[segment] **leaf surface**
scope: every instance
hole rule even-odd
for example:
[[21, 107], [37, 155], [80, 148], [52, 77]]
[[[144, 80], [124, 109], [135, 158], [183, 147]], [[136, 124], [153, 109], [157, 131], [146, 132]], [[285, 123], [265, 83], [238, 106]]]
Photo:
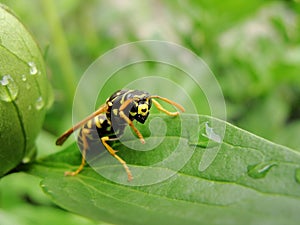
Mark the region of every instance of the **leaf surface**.
[[[80, 154], [75, 143], [63, 151], [47, 157], [31, 165], [28, 171], [43, 178], [41, 185], [45, 192], [60, 206], [71, 211], [90, 218], [116, 224], [298, 224], [300, 220], [300, 185], [299, 180], [300, 156], [299, 152], [270, 142], [222, 121], [207, 116], [191, 115], [186, 114], [178, 118], [170, 118], [166, 116], [151, 116], [146, 125], [136, 125], [147, 139], [144, 151], [138, 139], [132, 137], [132, 133], [127, 131], [121, 142], [112, 143], [113, 148], [119, 150], [118, 155], [125, 159], [134, 176], [134, 181], [126, 182], [126, 174], [118, 164], [115, 159], [100, 149], [98, 155], [89, 162], [93, 167], [86, 166], [83, 172], [74, 177], [64, 177], [64, 171], [76, 168], [80, 163]], [[208, 138], [218, 135], [224, 140], [219, 143]], [[221, 131], [226, 128], [224, 138]], [[152, 145], [153, 149], [147, 150]], [[213, 135], [207, 133], [213, 131]]]
[[0, 177], [7, 173], [21, 163], [30, 161], [36, 155], [35, 140], [42, 126], [47, 108], [51, 105], [51, 90], [46, 75], [46, 70], [40, 50], [37, 44], [29, 32], [17, 17], [5, 6], [0, 3], [0, 98], [0, 141], [1, 145], [0, 154]]

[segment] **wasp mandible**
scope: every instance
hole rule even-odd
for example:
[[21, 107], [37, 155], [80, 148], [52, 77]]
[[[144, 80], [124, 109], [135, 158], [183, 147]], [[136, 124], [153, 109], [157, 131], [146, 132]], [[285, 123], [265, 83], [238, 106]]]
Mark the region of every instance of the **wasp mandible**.
[[116, 154], [117, 151], [112, 148], [108, 143], [110, 141], [114, 141], [119, 140], [119, 138], [124, 132], [127, 125], [129, 125], [136, 134], [141, 142], [141, 143], [145, 143], [143, 136], [138, 129], [134, 126], [133, 121], [136, 120], [141, 123], [144, 124], [149, 114], [149, 111], [153, 103], [156, 108], [170, 116], [177, 116], [180, 112], [171, 112], [165, 109], [156, 99], [164, 101], [174, 106], [183, 112], [184, 112], [184, 108], [179, 104], [168, 99], [157, 95], [151, 95], [145, 91], [135, 90], [118, 90], [109, 97], [104, 104], [99, 107], [96, 111], [81, 121], [61, 135], [56, 141], [56, 145], [62, 145], [73, 132], [79, 128], [81, 128], [78, 136], [78, 144], [82, 153], [82, 160], [80, 165], [76, 171], [72, 172], [68, 171], [64, 174], [73, 176], [76, 175], [82, 171], [85, 164], [86, 153], [90, 146], [101, 141], [108, 152], [122, 164], [127, 174], [129, 182], [133, 177], [125, 161]]

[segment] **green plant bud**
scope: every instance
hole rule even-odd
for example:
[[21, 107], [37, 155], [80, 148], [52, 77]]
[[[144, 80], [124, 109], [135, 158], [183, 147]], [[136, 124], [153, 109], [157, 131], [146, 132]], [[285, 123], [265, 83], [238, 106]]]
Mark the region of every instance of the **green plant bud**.
[[46, 77], [46, 73], [42, 55], [36, 43], [28, 31], [6, 6], [0, 4], [0, 141], [1, 145], [0, 150], [0, 176], [2, 176], [22, 162], [29, 162], [35, 154], [35, 140], [41, 128], [47, 107], [51, 104], [51, 89]]

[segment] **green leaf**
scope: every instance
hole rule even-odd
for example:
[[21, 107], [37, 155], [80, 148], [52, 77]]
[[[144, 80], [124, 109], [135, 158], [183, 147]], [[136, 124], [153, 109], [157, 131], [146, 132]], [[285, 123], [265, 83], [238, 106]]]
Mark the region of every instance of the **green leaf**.
[[1, 197], [1, 202], [0, 217], [1, 225], [26, 225], [41, 224], [46, 225], [61, 224], [84, 225], [95, 225], [96, 223], [80, 216], [69, 213], [64, 210], [59, 208], [52, 204], [51, 200], [43, 193], [39, 186], [40, 178], [24, 173], [12, 173], [2, 178], [0, 183]]
[[[43, 178], [41, 185], [43, 189], [60, 207], [90, 218], [116, 224], [298, 224], [300, 220], [300, 185], [299, 181], [300, 153], [285, 147], [270, 142], [220, 120], [205, 116], [183, 114], [178, 118], [170, 118], [166, 116], [151, 116], [144, 125], [136, 125], [146, 138], [146, 144], [143, 151], [138, 139], [132, 137], [131, 132], [127, 131], [121, 142], [112, 143], [113, 148], [119, 150], [118, 155], [125, 159], [134, 176], [134, 181], [126, 182], [126, 174], [121, 166], [114, 163], [115, 159], [104, 152], [98, 153], [99, 157], [91, 157], [89, 162], [93, 167], [86, 167], [80, 174], [74, 177], [64, 177], [64, 171], [77, 168], [80, 163], [80, 156], [75, 143], [63, 151], [47, 157], [33, 164], [28, 168], [28, 172]], [[223, 139], [222, 130], [226, 126], [226, 131]], [[155, 146], [152, 150], [150, 145]]]
[[47, 107], [50, 103], [50, 90], [48, 81], [47, 81], [45, 68], [42, 56], [36, 43], [28, 31], [18, 19], [13, 15], [11, 11], [4, 6], [0, 5], [0, 97], [0, 141], [1, 145], [0, 156], [1, 165], [0, 166], [0, 177], [18, 165], [21, 161], [25, 162], [29, 161], [35, 154], [35, 148], [34, 143], [38, 133], [42, 125]]

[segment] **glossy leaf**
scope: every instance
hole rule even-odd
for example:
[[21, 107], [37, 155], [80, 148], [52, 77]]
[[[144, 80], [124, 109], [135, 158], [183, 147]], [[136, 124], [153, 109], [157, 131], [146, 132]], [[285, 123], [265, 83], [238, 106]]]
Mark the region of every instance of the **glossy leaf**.
[[[58, 205], [68, 210], [90, 218], [115, 224], [298, 224], [300, 220], [300, 186], [299, 182], [300, 154], [296, 151], [270, 142], [222, 121], [205, 116], [191, 115], [182, 115], [181, 118], [171, 118], [163, 116], [149, 118], [150, 122], [137, 126], [146, 137], [146, 142], [154, 145], [158, 143], [154, 149], [147, 151], [136, 151], [131, 148], [138, 149], [140, 145], [139, 140], [130, 138], [131, 132], [123, 139], [122, 143], [113, 143], [113, 147], [119, 150], [118, 154], [126, 160], [135, 177], [131, 183], [121, 179], [122, 184], [104, 178], [106, 170], [113, 168], [117, 176], [126, 178], [126, 174], [121, 167], [117, 169], [115, 164], [106, 163], [115, 160], [109, 155], [100, 152], [99, 163], [93, 168], [86, 166], [83, 172], [74, 177], [64, 177], [64, 171], [76, 168], [80, 163], [80, 156], [75, 143], [62, 151], [33, 164], [28, 168], [28, 172], [43, 178], [41, 185], [43, 189], [53, 200]], [[145, 177], [135, 175], [144, 170], [148, 177], [158, 178], [172, 170], [172, 164], [166, 164], [167, 168], [161, 162], [172, 155], [177, 145], [181, 145], [180, 150], [185, 155], [192, 152], [191, 157], [179, 171], [173, 171], [174, 175], [159, 182], [143, 186], [138, 180], [148, 181]], [[220, 144], [207, 139], [207, 125], [215, 135], [222, 137], [222, 127], [226, 127], [224, 139]]]
[[1, 145], [0, 156], [0, 177], [16, 166], [22, 161], [29, 162], [35, 153], [34, 142], [37, 135], [42, 125], [46, 109], [49, 103], [49, 84], [47, 80], [42, 56], [36, 43], [21, 22], [4, 6], [0, 4], [0, 99], [0, 141]]

